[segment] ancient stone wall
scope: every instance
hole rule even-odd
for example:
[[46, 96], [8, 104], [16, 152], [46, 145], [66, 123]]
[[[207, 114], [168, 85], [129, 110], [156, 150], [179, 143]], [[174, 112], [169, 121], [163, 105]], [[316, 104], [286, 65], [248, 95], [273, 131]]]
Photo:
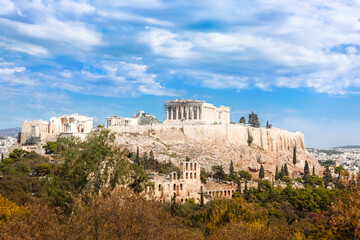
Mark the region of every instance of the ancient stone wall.
[[[159, 124], [154, 126], [142, 126], [110, 127], [112, 131], [118, 133], [116, 141], [118, 145], [124, 146], [135, 152], [138, 146], [141, 152], [149, 152], [152, 150], [156, 158], [161, 161], [171, 161], [177, 165], [188, 156], [197, 161], [207, 170], [210, 171], [212, 165], [222, 165], [227, 172], [229, 168], [230, 162], [233, 161], [236, 170], [246, 170], [251, 172], [257, 178], [261, 164], [265, 167], [265, 175], [270, 179], [274, 176], [275, 172], [276, 166], [280, 169], [283, 164], [287, 164], [290, 174], [295, 177], [304, 169], [305, 161], [308, 161], [311, 170], [314, 165], [317, 174], [322, 173], [322, 168], [316, 159], [306, 151], [304, 140], [304, 135], [299, 132], [289, 132], [285, 130], [277, 128], [268, 129], [264, 128], [252, 128], [241, 124], [231, 125], [163, 125]], [[293, 165], [293, 150], [296, 145], [297, 164]], [[248, 145], [248, 138], [249, 132], [254, 139], [250, 147]]]
[[249, 132], [253, 138], [252, 146], [268, 152], [272, 152], [276, 153], [284, 151], [292, 151], [295, 145], [298, 150], [305, 150], [304, 135], [299, 132], [289, 132], [285, 130], [277, 128], [265, 129], [267, 128], [254, 128], [241, 125], [233, 125], [229, 124], [227, 125], [166, 125], [144, 126], [111, 127], [112, 130], [116, 132], [125, 132], [145, 134], [152, 133], [161, 140], [167, 143], [183, 143], [190, 140], [201, 142], [228, 143], [232, 143], [244, 145], [248, 145], [248, 137]]

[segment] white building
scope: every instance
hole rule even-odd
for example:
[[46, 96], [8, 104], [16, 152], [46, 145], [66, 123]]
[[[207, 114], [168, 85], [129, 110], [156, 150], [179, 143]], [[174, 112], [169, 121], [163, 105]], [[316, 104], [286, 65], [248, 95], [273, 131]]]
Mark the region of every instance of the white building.
[[105, 127], [118, 126], [133, 126], [138, 125], [139, 118], [130, 118], [114, 116], [115, 117], [108, 117], [105, 119], [105, 123], [106, 121]]
[[93, 118], [88, 117], [84, 116], [80, 116], [77, 114], [71, 114], [58, 117], [51, 117], [49, 121], [41, 120], [28, 121], [24, 120], [22, 124], [21, 141], [22, 144], [32, 144], [36, 142], [46, 141], [51, 138], [52, 139], [56, 139], [56, 137], [63, 135], [71, 135], [78, 136], [82, 138], [92, 131], [93, 127]]
[[165, 105], [166, 111], [166, 119], [163, 123], [175, 123], [179, 122], [192, 124], [193, 123], [216, 124], [230, 124], [230, 107], [221, 106], [217, 109], [214, 105], [201, 100], [195, 100], [183, 99], [179, 100], [175, 99], [176, 100], [166, 101]]

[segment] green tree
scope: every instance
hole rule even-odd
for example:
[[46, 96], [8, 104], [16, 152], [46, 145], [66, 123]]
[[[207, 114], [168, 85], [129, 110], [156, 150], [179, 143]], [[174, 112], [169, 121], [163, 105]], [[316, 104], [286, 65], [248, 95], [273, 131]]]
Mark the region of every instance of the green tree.
[[231, 159], [230, 166], [230, 170], [229, 168], [230, 176], [231, 178], [234, 174], [234, 167], [233, 162]]
[[200, 206], [203, 207], [204, 205], [204, 193], [202, 189], [201, 188], [200, 199]]
[[137, 163], [140, 167], [140, 160], [139, 151], [139, 147], [137, 147], [137, 150], [135, 159], [135, 163]]
[[244, 116], [242, 116], [239, 121], [239, 123], [244, 124], [246, 123], [246, 120]]
[[98, 124], [97, 127], [99, 129], [104, 128], [104, 125], [100, 124]]
[[251, 134], [249, 128], [248, 130], [248, 141], [247, 139], [248, 146], [252, 146], [251, 145], [253, 141], [253, 138]]
[[1, 163], [4, 159], [4, 153], [2, 153], [1, 156]]
[[46, 163], [41, 163], [43, 164], [39, 164], [36, 169], [36, 171], [37, 175], [42, 176], [49, 174], [50, 174], [51, 170], [51, 168], [52, 168], [50, 164]]
[[289, 176], [288, 168], [286, 162], [284, 165], [284, 176]]
[[280, 179], [281, 181], [284, 176], [284, 167], [282, 164], [280, 172], [278, 176], [279, 180]]
[[265, 177], [264, 170], [264, 168], [262, 164], [261, 165], [259, 172], [259, 178], [262, 179]]
[[304, 175], [303, 179], [306, 185], [310, 185], [311, 184], [310, 173], [309, 168], [308, 161], [305, 161], [304, 171]]
[[153, 163], [155, 162], [155, 158], [152, 149], [149, 154], [149, 157], [148, 162]]
[[140, 193], [144, 191], [147, 186], [148, 180], [147, 173], [146, 175], [145, 171], [136, 164], [133, 164], [132, 169], [135, 174], [132, 177], [133, 181], [129, 184], [130, 189], [131, 189], [136, 193]]
[[251, 172], [250, 174], [248, 171], [247, 171], [242, 170], [238, 172], [238, 173], [240, 179], [245, 181], [245, 190], [247, 190], [247, 186], [248, 180], [249, 182], [252, 178]]
[[278, 166], [276, 166], [275, 176], [275, 180], [278, 180], [279, 179], [279, 175]]
[[201, 168], [200, 173], [200, 179], [203, 184], [206, 184], [207, 182], [207, 177], [209, 176], [209, 172], [208, 174], [203, 168]]
[[296, 156], [296, 145], [293, 150], [293, 163], [295, 166], [297, 161]]
[[65, 212], [68, 211], [72, 201], [80, 195], [87, 194], [97, 194], [101, 191], [109, 188], [112, 189], [119, 184], [123, 185], [129, 182], [130, 178], [129, 163], [127, 159], [128, 151], [122, 151], [114, 144], [115, 138], [115, 134], [111, 133], [108, 129], [102, 129], [88, 135], [85, 141], [73, 137], [69, 138], [59, 138], [57, 142], [58, 143], [59, 153], [63, 163], [55, 169], [54, 173], [44, 178], [44, 197], [49, 200], [52, 205], [62, 207]]
[[46, 151], [46, 153], [50, 154], [55, 153], [57, 153], [58, 148], [57, 143], [58, 142], [55, 142], [49, 141], [44, 147]]
[[270, 123], [267, 121], [266, 126], [266, 128], [270, 129], [271, 127], [272, 129], [272, 124], [268, 124]]
[[148, 163], [149, 161], [148, 155], [147, 152], [144, 152], [141, 159], [140, 158], [140, 162], [139, 166], [140, 166], [144, 163]]
[[313, 171], [312, 175], [315, 176], [316, 175], [315, 172], [315, 165], [313, 165]]
[[226, 177], [226, 175], [222, 166], [220, 165], [214, 165], [216, 166], [212, 166], [213, 173], [214, 172], [213, 176], [219, 183], [222, 180], [227, 180]]
[[332, 181], [333, 181], [330, 169], [329, 170], [329, 165], [327, 165], [325, 170], [324, 173], [323, 180], [325, 189], [326, 188], [327, 188]]
[[260, 123], [258, 119], [258, 115], [256, 113], [252, 112], [249, 115], [248, 124], [253, 127], [258, 128], [260, 127]]

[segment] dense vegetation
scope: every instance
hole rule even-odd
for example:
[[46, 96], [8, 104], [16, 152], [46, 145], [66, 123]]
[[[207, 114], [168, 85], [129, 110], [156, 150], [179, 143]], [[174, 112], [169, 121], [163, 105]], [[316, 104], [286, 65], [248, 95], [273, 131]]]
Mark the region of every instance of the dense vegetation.
[[[72, 138], [61, 139], [46, 146], [51, 160], [36, 153], [16, 150], [6, 159], [0, 163], [0, 239], [264, 239], [360, 239], [360, 188], [357, 184], [359, 178], [354, 176], [348, 180], [346, 171], [340, 168], [336, 170], [338, 176], [334, 179], [319, 178], [307, 168], [303, 179], [298, 180], [307, 183], [305, 188], [295, 189], [291, 187], [285, 164], [278, 172], [283, 181], [288, 182], [287, 188], [275, 187], [267, 180], [259, 180], [259, 187], [246, 189], [243, 194], [235, 192], [231, 200], [219, 199], [200, 205], [190, 201], [181, 205], [174, 201], [168, 205], [146, 200], [142, 194], [147, 186], [151, 187], [147, 180], [145, 169], [150, 169], [166, 173], [179, 170], [170, 163], [160, 163], [154, 158], [152, 153], [146, 154], [134, 153], [114, 146], [114, 135], [103, 129], [98, 132], [91, 134], [85, 142]], [[228, 175], [221, 166], [213, 166], [213, 173], [208, 173], [202, 170], [202, 182], [211, 174], [219, 181], [249, 181], [252, 175], [245, 171], [235, 172], [232, 166]], [[325, 188], [322, 182], [336, 186], [332, 189]], [[263, 173], [259, 173], [259, 177], [263, 178]]]

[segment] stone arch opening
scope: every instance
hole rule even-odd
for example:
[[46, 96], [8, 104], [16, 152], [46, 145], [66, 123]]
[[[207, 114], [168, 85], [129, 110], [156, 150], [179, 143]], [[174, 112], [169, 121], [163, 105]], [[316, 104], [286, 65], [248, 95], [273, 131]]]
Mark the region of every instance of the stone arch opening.
[[196, 179], [196, 171], [194, 174], [194, 179]]
[[188, 173], [186, 173], [186, 179], [188, 179]]
[[196, 172], [197, 168], [196, 170], [197, 166], [196, 165], [198, 164], [194, 163], [194, 169]]
[[183, 190], [183, 186], [184, 185], [180, 184], [180, 190]]
[[191, 162], [190, 164], [190, 170], [193, 170], [192, 167], [193, 166]]
[[190, 174], [190, 178], [191, 180], [193, 176], [191, 172]]

